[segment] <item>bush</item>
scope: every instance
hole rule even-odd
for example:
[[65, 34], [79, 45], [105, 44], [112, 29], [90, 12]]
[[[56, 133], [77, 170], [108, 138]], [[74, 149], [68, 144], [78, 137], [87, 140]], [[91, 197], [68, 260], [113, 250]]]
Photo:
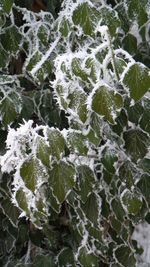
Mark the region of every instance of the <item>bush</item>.
[[0, 21], [1, 32], [0, 37], [0, 104], [1, 168], [0, 191], [1, 206], [0, 213], [1, 218], [0, 227], [0, 266], [32, 267], [69, 266], [133, 267], [137, 266], [138, 256], [141, 252], [132, 236], [135, 225], [145, 221], [149, 222], [150, 194], [150, 156], [149, 152], [150, 138], [150, 107], [149, 90], [150, 86], [149, 31], [149, 9], [150, 1], [131, 0], [121, 1], [79, 1], [75, 0], [57, 1], [34, 1], [0, 0]]

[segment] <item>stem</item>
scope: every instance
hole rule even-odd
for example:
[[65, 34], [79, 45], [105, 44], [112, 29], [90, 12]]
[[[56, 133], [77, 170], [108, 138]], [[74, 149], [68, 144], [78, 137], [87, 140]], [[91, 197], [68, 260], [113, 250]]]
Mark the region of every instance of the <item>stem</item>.
[[52, 53], [60, 39], [60, 36], [57, 37], [57, 38], [53, 43], [48, 50], [44, 56], [43, 54], [43, 56], [39, 62], [35, 65], [31, 72], [31, 75], [34, 76], [37, 71], [38, 73], [38, 71], [49, 57], [51, 53]]
[[30, 260], [31, 246], [31, 242], [29, 239], [28, 243], [28, 247], [27, 252], [25, 258], [25, 263], [28, 263]]

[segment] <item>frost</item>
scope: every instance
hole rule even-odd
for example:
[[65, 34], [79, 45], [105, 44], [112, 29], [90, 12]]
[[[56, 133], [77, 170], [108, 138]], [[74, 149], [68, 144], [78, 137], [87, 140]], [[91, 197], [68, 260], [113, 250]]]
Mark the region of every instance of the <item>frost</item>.
[[32, 127], [33, 121], [29, 121], [16, 130], [9, 128], [9, 130], [6, 143], [7, 151], [5, 155], [0, 158], [2, 169], [3, 172], [10, 172], [15, 168], [17, 167], [20, 162], [25, 159], [27, 155], [26, 152], [27, 147], [26, 146], [26, 142], [28, 143], [29, 147], [32, 145], [32, 139], [34, 135], [34, 131]]
[[54, 42], [46, 53], [34, 68], [32, 69], [31, 74], [33, 77], [37, 71], [41, 68], [44, 63], [49, 57], [55, 48], [58, 43], [60, 39], [60, 37], [58, 37]]
[[[12, 24], [16, 25], [13, 36], [6, 32], [12, 27], [6, 27], [2, 20], [2, 29], [0, 50], [2, 59], [0, 61], [0, 118], [2, 139], [1, 143], [3, 151], [0, 160], [2, 175], [0, 194], [3, 215], [14, 219], [17, 210], [17, 245], [20, 240], [22, 221], [25, 226], [30, 227], [30, 233], [23, 245], [27, 243], [31, 235], [40, 236], [37, 227], [44, 238], [37, 244], [32, 244], [37, 250], [33, 264], [68, 266], [126, 266], [136, 266], [135, 253], [137, 261], [144, 261], [143, 256], [137, 257], [138, 251], [132, 238], [138, 239], [137, 233], [132, 234], [133, 228], [147, 218], [150, 206], [149, 189], [150, 185], [149, 178], [149, 133], [150, 129], [149, 118], [149, 90], [150, 78], [148, 53], [149, 35], [149, 20], [145, 21], [146, 13], [149, 17], [148, 5], [143, 4], [141, 10], [135, 5], [136, 1], [114, 1], [114, 7], [106, 1], [88, 0], [67, 0], [62, 2], [56, 19], [51, 13], [61, 1], [47, 1], [46, 11], [35, 12], [14, 3], [11, 11], [4, 15]], [[125, 49], [124, 40], [130, 34], [134, 35], [133, 41], [134, 58], [130, 53], [129, 44]], [[18, 257], [16, 264], [32, 264], [28, 250], [26, 255]], [[15, 64], [21, 58], [22, 64], [18, 72], [14, 69], [10, 70]], [[8, 255], [8, 240], [5, 245], [7, 252], [7, 258], [14, 259], [14, 249], [10, 250], [12, 254]], [[138, 237], [144, 247], [144, 257], [149, 261], [143, 238]], [[7, 46], [7, 42], [3, 45], [4, 39], [15, 41]], [[5, 234], [11, 230], [8, 223], [5, 228]], [[135, 9], [133, 21], [132, 16], [132, 4]], [[25, 224], [23, 216], [30, 222]], [[12, 206], [8, 208], [7, 198]], [[3, 142], [6, 138], [6, 145], [4, 149]], [[7, 140], [5, 135], [8, 130]]]

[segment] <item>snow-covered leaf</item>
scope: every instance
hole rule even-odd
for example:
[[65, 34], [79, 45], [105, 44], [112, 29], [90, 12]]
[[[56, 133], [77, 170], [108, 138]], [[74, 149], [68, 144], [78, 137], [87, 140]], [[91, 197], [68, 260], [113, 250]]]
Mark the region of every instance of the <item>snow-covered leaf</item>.
[[21, 41], [22, 37], [17, 27], [15, 26], [10, 26], [12, 27], [8, 27], [5, 31], [5, 32], [0, 35], [0, 41], [3, 47], [7, 52], [11, 53], [16, 54], [19, 49], [19, 48]]
[[93, 266], [98, 267], [99, 265], [98, 260], [98, 258], [94, 253], [90, 252], [89, 252], [85, 249], [83, 248], [80, 250], [79, 261], [82, 267], [91, 266]]
[[141, 26], [146, 23], [148, 19], [148, 15], [146, 11], [148, 2], [148, 0], [144, 0], [141, 4], [141, 1], [139, 0], [130, 0], [126, 1], [126, 2], [128, 9], [128, 13], [129, 17], [133, 22], [133, 20], [137, 20], [139, 25], [140, 26]]
[[117, 154], [115, 150], [110, 150], [109, 146], [108, 148], [107, 146], [102, 152], [102, 157], [101, 161], [104, 166], [104, 167], [108, 172], [113, 173], [115, 172], [115, 169], [114, 164], [117, 160], [118, 159]]
[[122, 98], [120, 94], [116, 93], [106, 86], [102, 86], [98, 88], [94, 94], [92, 101], [92, 109], [97, 113], [103, 116], [107, 120], [111, 123], [115, 123], [115, 119], [117, 116], [117, 112], [119, 111], [123, 104], [123, 102]]
[[86, 137], [82, 134], [78, 132], [74, 131], [73, 131], [69, 133], [68, 132], [67, 138], [68, 146], [70, 150], [71, 153], [75, 153], [81, 155], [87, 155], [88, 151], [88, 143]]
[[14, 121], [17, 117], [21, 111], [21, 102], [18, 96], [19, 95], [14, 92], [9, 92], [11, 93], [7, 95], [9, 96], [3, 98], [0, 103], [0, 115], [2, 123], [5, 127]]
[[90, 76], [81, 68], [80, 64], [81, 66], [80, 59], [76, 58], [75, 57], [72, 61], [72, 72], [78, 77], [80, 77], [84, 82], [84, 80], [86, 81], [88, 80], [88, 76]]
[[127, 267], [131, 266], [132, 267], [136, 267], [136, 261], [134, 257], [133, 253], [129, 247], [124, 245], [120, 245], [122, 246], [118, 246], [118, 247], [115, 251], [115, 256], [118, 261], [122, 266]]
[[97, 197], [95, 193], [91, 193], [87, 198], [86, 202], [81, 205], [84, 212], [88, 220], [93, 223], [93, 225], [97, 226], [99, 218], [99, 214], [101, 207], [101, 203]]
[[69, 98], [70, 102], [69, 101], [69, 105], [68, 107], [74, 111], [79, 116], [80, 120], [84, 123], [86, 121], [87, 117], [87, 102], [86, 104], [87, 97], [85, 93], [79, 90], [74, 90], [74, 92], [70, 94], [68, 98]]
[[100, 18], [99, 13], [96, 9], [97, 8], [91, 7], [86, 1], [85, 3], [81, 3], [80, 5], [76, 6], [78, 7], [74, 10], [73, 15], [73, 21], [75, 25], [80, 25], [82, 28], [84, 33], [88, 35], [93, 36], [94, 35], [94, 31]]
[[136, 161], [140, 158], [144, 157], [146, 154], [148, 150], [149, 140], [149, 138], [147, 134], [139, 129], [132, 129], [125, 132], [124, 131], [125, 148], [127, 152], [131, 157], [134, 161]]
[[144, 95], [150, 88], [150, 76], [148, 68], [138, 63], [134, 63], [129, 69], [125, 75], [123, 79], [123, 84], [129, 89], [131, 98], [132, 98], [136, 101], [140, 100]]
[[42, 166], [39, 161], [38, 159], [30, 158], [32, 159], [27, 159], [22, 165], [20, 169], [20, 174], [25, 184], [25, 186], [33, 192], [35, 191], [36, 187], [39, 187], [38, 182], [39, 178], [43, 183], [46, 178], [45, 170], [43, 169], [42, 171]]
[[79, 177], [79, 191], [81, 196], [81, 200], [82, 200], [84, 204], [87, 200], [88, 196], [91, 192], [94, 184], [95, 178], [95, 176], [92, 170], [86, 165], [79, 165], [77, 169]]
[[118, 16], [117, 18], [117, 13], [112, 9], [105, 6], [100, 9], [100, 19], [102, 20], [101, 24], [107, 25], [110, 33], [112, 37], [115, 35], [117, 29], [120, 25], [120, 22]]
[[72, 249], [65, 247], [67, 248], [62, 249], [60, 252], [58, 259], [59, 266], [69, 266], [69, 265], [73, 267], [75, 267], [74, 261], [74, 257]]
[[129, 214], [131, 214], [135, 215], [141, 210], [142, 206], [142, 201], [141, 196], [134, 192], [128, 191], [130, 190], [125, 190], [122, 194], [122, 199], [123, 205]]
[[147, 201], [150, 207], [150, 196], [149, 192], [150, 186], [150, 176], [147, 174], [143, 174], [140, 179], [138, 183], [137, 182], [137, 187], [139, 188], [141, 192], [144, 196], [146, 201]]
[[[45, 61], [41, 67], [41, 68], [37, 70], [36, 75], [37, 79], [41, 82], [43, 82], [46, 78], [51, 72], [51, 65], [50, 61], [46, 60]], [[33, 54], [33, 55], [30, 59], [28, 63], [26, 68], [29, 73], [34, 76], [34, 74], [32, 74], [32, 70], [36, 67], [42, 58], [43, 54], [38, 51]]]
[[3, 11], [4, 9], [4, 12], [9, 13], [12, 7], [14, 1], [12, 0], [0, 0], [0, 9], [1, 7]]
[[124, 49], [128, 51], [131, 55], [134, 55], [136, 53], [137, 49], [137, 40], [135, 36], [129, 33], [130, 34], [127, 34], [123, 40], [123, 45]]
[[19, 208], [20, 208], [24, 211], [25, 211], [26, 214], [29, 215], [29, 212], [27, 199], [26, 195], [22, 188], [19, 188], [19, 190], [17, 190], [16, 194], [15, 198], [16, 196], [16, 200], [18, 204]]
[[75, 171], [74, 166], [69, 163], [64, 162], [66, 161], [60, 161], [60, 164], [54, 163], [52, 167], [52, 170], [49, 171], [49, 186], [50, 186], [54, 196], [55, 196], [59, 203], [61, 203], [63, 202], [70, 191], [75, 185]]
[[58, 159], [60, 159], [62, 153], [64, 153], [65, 149], [65, 140], [62, 135], [60, 131], [56, 129], [52, 128], [54, 129], [47, 129], [47, 140], [49, 144], [50, 150], [51, 155], [57, 158]]
[[59, 30], [65, 38], [66, 37], [69, 35], [71, 29], [71, 25], [69, 20], [65, 19], [64, 18], [59, 27]]
[[45, 166], [49, 167], [50, 159], [51, 150], [50, 148], [43, 139], [42, 137], [38, 137], [37, 142], [37, 156]]

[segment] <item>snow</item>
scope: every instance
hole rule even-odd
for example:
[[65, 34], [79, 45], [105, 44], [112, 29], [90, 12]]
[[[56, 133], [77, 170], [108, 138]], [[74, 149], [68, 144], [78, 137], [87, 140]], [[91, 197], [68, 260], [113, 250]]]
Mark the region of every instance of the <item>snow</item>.
[[132, 23], [132, 25], [130, 29], [129, 33], [135, 36], [137, 40], [137, 41], [138, 46], [141, 42], [142, 44], [142, 38], [140, 34], [139, 33], [139, 26], [136, 20]]
[[146, 222], [136, 225], [135, 228], [134, 232], [131, 238], [137, 240], [138, 244], [138, 247], [142, 247], [144, 251], [142, 255], [140, 256], [138, 256], [138, 267], [149, 267], [150, 265], [150, 224], [149, 224]]

